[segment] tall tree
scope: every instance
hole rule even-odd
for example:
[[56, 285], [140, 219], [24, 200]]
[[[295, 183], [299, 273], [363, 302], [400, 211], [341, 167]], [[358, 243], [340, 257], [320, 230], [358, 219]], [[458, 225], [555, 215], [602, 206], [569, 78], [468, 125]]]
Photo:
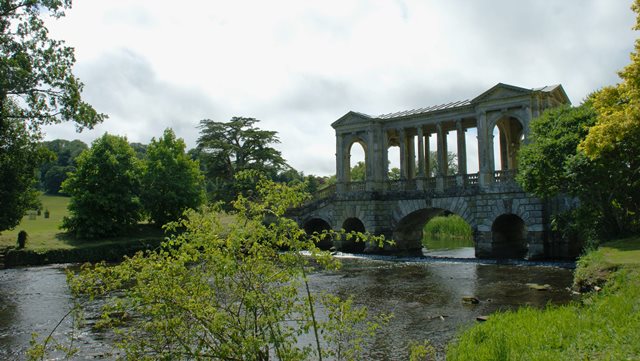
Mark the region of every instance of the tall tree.
[[279, 143], [277, 132], [259, 129], [255, 124], [260, 121], [254, 118], [234, 117], [228, 122], [217, 122], [206, 118], [200, 122], [200, 136], [197, 142], [197, 148], [199, 152], [199, 158], [204, 170], [207, 181], [207, 187], [211, 200], [231, 201], [238, 194], [255, 188], [255, 182], [245, 178], [241, 182], [234, 177], [240, 171], [253, 170], [263, 174], [272, 179], [281, 171], [287, 167], [286, 163], [279, 151], [271, 145]]
[[163, 225], [169, 222], [178, 220], [187, 209], [196, 209], [206, 201], [204, 190], [204, 178], [200, 170], [198, 161], [190, 159], [185, 152], [186, 146], [183, 139], [177, 138], [171, 129], [166, 129], [162, 137], [157, 140], [154, 137], [146, 149], [146, 159], [142, 182], [141, 200], [145, 209], [149, 214], [152, 221], [157, 225]]
[[0, 230], [12, 229], [17, 226], [28, 209], [33, 208], [39, 203], [35, 186], [36, 181], [34, 165], [46, 159], [46, 154], [40, 147], [36, 137], [27, 130], [25, 124], [16, 120], [7, 120], [0, 129]]
[[62, 191], [72, 196], [69, 205], [70, 216], [63, 219], [63, 228], [80, 238], [93, 239], [113, 235], [120, 235], [139, 222], [142, 216], [142, 207], [139, 199], [141, 171], [141, 165], [133, 150], [125, 138], [104, 133], [102, 137], [95, 140], [89, 150], [82, 153], [77, 160], [77, 171], [71, 174], [62, 185]]
[[[618, 73], [622, 81], [617, 85], [603, 88], [593, 95], [593, 106], [597, 114], [596, 124], [590, 129], [585, 139], [581, 142], [580, 147], [588, 158], [592, 161], [606, 165], [609, 172], [610, 185], [616, 194], [611, 200], [617, 211], [621, 216], [619, 223], [620, 228], [626, 228], [631, 232], [640, 231], [640, 57], [640, 39], [636, 39], [635, 44], [635, 50], [631, 55], [631, 63]], [[640, 30], [640, 0], [636, 0], [632, 6], [633, 11], [636, 12], [636, 23], [633, 30]]]
[[[84, 85], [71, 73], [75, 62], [73, 48], [65, 46], [63, 41], [51, 39], [41, 16], [47, 14], [54, 18], [64, 17], [64, 11], [71, 7], [71, 0], [0, 0], [0, 132], [5, 137], [10, 135], [15, 138], [15, 144], [22, 143], [25, 139], [36, 140], [41, 136], [39, 130], [41, 125], [72, 121], [76, 123], [78, 128], [91, 127], [107, 117], [97, 112], [80, 97]], [[34, 160], [39, 158], [37, 147], [22, 148], [21, 152], [12, 152], [8, 142], [5, 146], [0, 147], [0, 158], [4, 164], [0, 170], [0, 193], [13, 202], [0, 202], [0, 219], [19, 219], [32, 202], [34, 197], [29, 196], [30, 188], [16, 185], [35, 184], [35, 169], [40, 163], [32, 162], [18, 172], [8, 170], [6, 164], [17, 164], [27, 158]], [[11, 221], [0, 225], [0, 231], [16, 225]], [[33, 152], [29, 155], [25, 154], [29, 150]]]

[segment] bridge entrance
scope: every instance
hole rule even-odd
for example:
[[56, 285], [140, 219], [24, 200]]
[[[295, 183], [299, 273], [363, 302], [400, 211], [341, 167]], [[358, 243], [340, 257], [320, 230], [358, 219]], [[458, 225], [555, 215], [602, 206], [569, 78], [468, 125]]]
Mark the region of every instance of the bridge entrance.
[[[315, 200], [296, 211], [300, 222], [315, 218], [322, 219], [325, 223], [304, 224], [311, 230], [329, 225], [332, 229], [362, 230], [396, 240], [397, 246], [380, 249], [367, 245], [366, 252], [401, 252], [421, 249], [422, 228], [428, 220], [446, 210], [461, 216], [472, 227], [476, 257], [542, 258], [550, 255], [549, 249], [559, 249], [549, 235], [549, 220], [552, 213], [563, 209], [552, 209], [543, 201], [525, 193], [514, 180], [517, 169], [517, 151], [526, 142], [531, 120], [548, 108], [571, 103], [561, 85], [529, 89], [503, 84], [498, 84], [473, 99], [375, 116], [351, 111], [332, 124], [336, 134], [336, 188], [317, 195]], [[364, 151], [363, 177], [355, 179], [351, 171], [353, 147]], [[449, 152], [458, 156], [456, 166], [449, 166]], [[389, 163], [399, 166], [397, 171], [390, 172]], [[450, 146], [446, 140], [454, 135], [455, 139]], [[566, 251], [566, 258], [577, 256]], [[398, 152], [399, 164], [394, 159]]]

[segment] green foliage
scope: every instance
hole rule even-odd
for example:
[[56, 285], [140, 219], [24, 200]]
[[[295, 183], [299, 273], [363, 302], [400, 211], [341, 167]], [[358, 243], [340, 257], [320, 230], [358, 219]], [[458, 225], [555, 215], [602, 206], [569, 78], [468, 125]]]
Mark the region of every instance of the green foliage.
[[81, 99], [83, 84], [71, 73], [75, 61], [73, 48], [65, 46], [63, 41], [51, 39], [41, 16], [47, 14], [55, 18], [64, 17], [64, 11], [71, 7], [71, 0], [1, 0], [0, 5], [0, 67], [0, 108], [4, 110], [8, 101], [15, 101], [19, 106], [17, 111], [7, 114], [3, 112], [0, 118], [0, 125], [11, 119], [28, 122], [36, 129], [39, 125], [73, 121], [79, 128], [90, 127], [106, 118], [103, 114], [99, 114], [88, 104]]
[[353, 182], [361, 182], [366, 180], [366, 165], [364, 161], [359, 161], [351, 168], [350, 175], [350, 180]]
[[64, 42], [51, 39], [41, 17], [47, 14], [55, 18], [61, 17], [71, 5], [71, 0], [1, 0], [0, 5], [0, 180], [0, 230], [10, 229], [17, 224], [27, 209], [33, 206], [36, 194], [33, 188], [35, 177], [34, 170], [46, 159], [35, 142], [40, 139], [40, 125], [72, 120], [79, 128], [90, 127], [106, 118], [81, 99], [82, 83], [71, 73], [75, 60], [72, 48], [64, 46]]
[[424, 237], [435, 238], [447, 237], [452, 238], [461, 238], [468, 239], [472, 237], [472, 230], [468, 223], [458, 215], [452, 214], [447, 216], [437, 216], [431, 219], [425, 226], [423, 230]]
[[29, 131], [24, 123], [16, 120], [7, 120], [0, 123], [0, 231], [11, 229], [18, 225], [27, 210], [36, 208], [38, 201], [35, 187], [36, 183], [35, 165], [46, 159], [46, 153], [38, 146], [38, 135]]
[[67, 179], [67, 174], [75, 171], [75, 159], [85, 150], [89, 147], [83, 142], [79, 140], [70, 141], [61, 139], [56, 140], [43, 142], [43, 146], [54, 154], [55, 159], [44, 163], [40, 167], [41, 184], [45, 192], [52, 195], [59, 194], [62, 182]]
[[92, 148], [82, 153], [77, 159], [77, 170], [62, 184], [62, 191], [72, 196], [69, 206], [70, 216], [64, 218], [62, 227], [77, 237], [87, 239], [93, 239], [113, 235], [121, 235], [137, 223], [141, 218], [142, 207], [138, 196], [140, 191], [141, 166], [136, 158], [133, 150], [125, 138], [106, 134], [92, 142]]
[[[339, 360], [367, 359], [363, 346], [379, 326], [367, 314], [365, 310], [354, 306], [351, 301], [328, 295], [311, 295], [307, 274], [317, 268], [334, 269], [340, 265], [328, 252], [320, 251], [315, 245], [325, 234], [308, 235], [293, 221], [282, 216], [286, 210], [303, 202], [308, 197], [299, 191], [306, 185], [288, 186], [261, 178], [251, 199], [241, 195], [232, 203], [235, 221], [225, 227], [220, 222], [222, 215], [214, 209], [188, 212], [188, 217], [168, 227], [172, 230], [180, 229], [159, 250], [135, 255], [114, 266], [103, 264], [83, 266], [80, 274], [69, 274], [70, 287], [79, 300], [100, 298], [104, 305], [102, 316], [96, 327], [112, 334], [125, 359], [157, 359], [320, 360], [330, 355]], [[327, 317], [318, 317], [317, 309], [321, 306]], [[41, 356], [47, 352], [36, 345], [35, 351]], [[241, 173], [238, 177], [254, 177], [252, 173]], [[302, 342], [309, 334], [313, 337], [310, 343]], [[339, 233], [331, 233], [336, 237], [346, 237]], [[388, 317], [382, 316], [383, 323]]]
[[542, 198], [547, 198], [562, 193], [576, 194], [575, 184], [568, 182], [573, 175], [572, 170], [569, 166], [569, 161], [578, 155], [577, 146], [586, 135], [589, 128], [595, 123], [596, 114], [587, 103], [578, 107], [567, 106], [548, 109], [531, 123], [530, 129], [529, 143], [522, 146], [519, 153], [518, 170], [517, 179], [524, 189]]
[[210, 201], [223, 201], [227, 204], [239, 194], [245, 194], [255, 188], [256, 184], [248, 178], [240, 181], [234, 178], [236, 174], [245, 170], [252, 170], [257, 171], [272, 179], [281, 171], [287, 169], [286, 163], [279, 151], [272, 147], [272, 144], [278, 144], [279, 140], [275, 131], [262, 130], [254, 125], [260, 121], [253, 118], [234, 117], [228, 122], [221, 122], [205, 119], [200, 122], [200, 136], [197, 142], [197, 154], [205, 174]]
[[[437, 153], [436, 151], [431, 151], [429, 154], [429, 164], [430, 166], [428, 170], [428, 176], [434, 177], [439, 174], [439, 163]], [[457, 161], [457, 155], [452, 152], [447, 152], [447, 175], [453, 175], [457, 174], [458, 170]]]
[[[523, 308], [517, 311], [493, 314], [487, 322], [477, 325], [463, 332], [456, 343], [450, 345], [447, 351], [447, 360], [627, 360], [636, 359], [640, 353], [640, 293], [640, 273], [637, 267], [624, 267], [611, 275], [602, 292], [585, 297], [581, 304], [571, 304], [566, 306], [552, 307], [542, 310]], [[606, 267], [596, 265], [606, 258], [602, 255], [592, 256], [587, 255], [589, 261], [579, 263], [578, 273], [585, 263], [598, 270]]]
[[142, 185], [140, 198], [145, 209], [153, 222], [157, 225], [161, 225], [178, 220], [186, 209], [196, 209], [205, 202], [205, 198], [203, 182], [204, 179], [200, 171], [198, 162], [190, 159], [185, 152], [186, 145], [182, 139], [177, 139], [171, 128], [164, 131], [163, 137], [157, 140], [153, 138], [146, 150], [145, 168], [142, 178]]

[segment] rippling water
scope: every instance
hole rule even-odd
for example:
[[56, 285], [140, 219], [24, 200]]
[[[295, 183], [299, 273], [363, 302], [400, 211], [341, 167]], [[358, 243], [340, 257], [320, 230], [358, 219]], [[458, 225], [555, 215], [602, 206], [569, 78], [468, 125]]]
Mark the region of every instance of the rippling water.
[[[543, 307], [549, 303], [560, 304], [569, 302], [572, 296], [568, 290], [572, 280], [572, 270], [550, 266], [480, 264], [473, 260], [441, 260], [425, 258], [362, 257], [342, 255], [343, 267], [340, 271], [315, 273], [310, 280], [313, 288], [346, 296], [353, 293], [356, 303], [369, 307], [374, 312], [394, 312], [394, 317], [389, 325], [377, 335], [371, 352], [373, 358], [380, 360], [406, 360], [406, 340], [430, 339], [442, 355], [446, 343], [452, 340], [459, 328], [475, 323], [476, 316], [487, 315], [498, 310], [514, 309], [523, 306]], [[64, 272], [65, 265], [4, 270], [0, 271], [0, 360], [22, 360], [33, 331], [46, 336], [72, 306]], [[99, 335], [85, 330], [80, 336], [79, 346], [83, 352], [76, 359], [101, 359], [111, 349]], [[473, 255], [469, 248], [451, 251], [437, 251], [440, 256], [457, 257]], [[527, 283], [550, 284], [551, 290], [539, 291], [528, 288]], [[474, 296], [481, 302], [476, 305], [462, 303], [463, 296]], [[70, 319], [58, 330], [58, 337], [70, 332]]]

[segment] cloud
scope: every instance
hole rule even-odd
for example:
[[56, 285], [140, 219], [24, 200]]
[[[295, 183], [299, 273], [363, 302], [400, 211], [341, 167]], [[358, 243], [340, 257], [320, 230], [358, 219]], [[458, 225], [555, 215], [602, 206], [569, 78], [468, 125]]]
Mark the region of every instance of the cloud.
[[[298, 170], [326, 175], [335, 172], [335, 139], [331, 123], [350, 110], [376, 115], [472, 98], [499, 82], [529, 88], [561, 83], [575, 104], [597, 88], [619, 81], [615, 72], [627, 64], [636, 34], [630, 30], [635, 16], [629, 9], [630, 1], [584, 0], [514, 2], [510, 0], [475, 1], [373, 0], [330, 0], [309, 2], [292, 0], [256, 1], [186, 1], [179, 3], [153, 0], [77, 2], [65, 18], [50, 22], [52, 37], [64, 39], [77, 50], [77, 73], [86, 85], [84, 96], [98, 109], [111, 117], [94, 131], [78, 135], [87, 142], [106, 131], [127, 135], [131, 141], [147, 142], [169, 125], [192, 146], [196, 143], [198, 121], [204, 117], [224, 121], [238, 115], [262, 119], [261, 127], [279, 132], [283, 156]], [[48, 137], [75, 137], [72, 124], [47, 128]]]
[[[194, 146], [197, 135], [196, 126], [201, 119], [215, 117], [219, 107], [202, 91], [194, 87], [187, 87], [160, 80], [149, 61], [140, 55], [127, 50], [117, 50], [106, 54], [94, 62], [78, 64], [76, 73], [87, 84], [83, 96], [95, 109], [108, 115], [110, 119], [90, 130], [77, 135], [81, 140], [99, 136], [105, 132], [127, 136], [130, 141], [148, 143], [151, 138], [161, 136], [164, 128], [172, 127], [178, 136], [184, 138], [190, 146]], [[63, 126], [53, 126], [46, 129], [47, 138], [64, 137], [72, 138], [69, 125]]]

